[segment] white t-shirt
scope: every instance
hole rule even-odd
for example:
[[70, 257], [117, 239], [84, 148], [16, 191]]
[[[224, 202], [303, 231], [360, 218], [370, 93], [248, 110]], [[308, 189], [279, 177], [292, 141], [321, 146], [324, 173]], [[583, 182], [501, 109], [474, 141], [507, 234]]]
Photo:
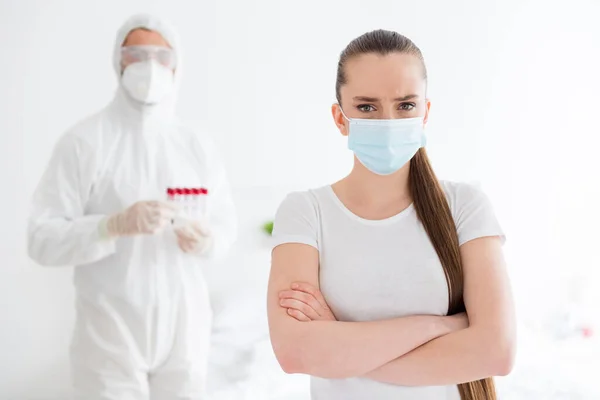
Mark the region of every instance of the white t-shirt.
[[[420, 314], [446, 315], [448, 307], [448, 292], [446, 280], [440, 261], [412, 205], [400, 213], [384, 220], [366, 220], [354, 214], [344, 206], [329, 185], [319, 189], [289, 194], [280, 206], [276, 215], [273, 234], [275, 246], [286, 243], [302, 243], [318, 248], [320, 261], [320, 285], [323, 295], [336, 316], [340, 321], [363, 321], [380, 320]], [[407, 387], [386, 384], [363, 378], [337, 379], [324, 379], [311, 377], [311, 391], [313, 400], [345, 399], [412, 400], [460, 400], [457, 386]], [[504, 237], [487, 196], [475, 186], [460, 183], [442, 182], [456, 226], [460, 245], [479, 237], [498, 236]]]

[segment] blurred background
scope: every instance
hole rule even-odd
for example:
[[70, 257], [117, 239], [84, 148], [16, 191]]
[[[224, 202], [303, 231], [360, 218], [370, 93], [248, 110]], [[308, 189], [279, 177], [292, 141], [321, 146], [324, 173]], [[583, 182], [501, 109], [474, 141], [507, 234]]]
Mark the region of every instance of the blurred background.
[[25, 236], [29, 199], [48, 161], [54, 143], [73, 124], [109, 103], [117, 84], [111, 65], [113, 41], [118, 27], [131, 13], [151, 12], [169, 19], [180, 33], [184, 53], [179, 115], [212, 134], [224, 156], [240, 214], [240, 239], [228, 259], [207, 268], [216, 318], [211, 369], [213, 399], [308, 399], [306, 377], [284, 375], [275, 364], [268, 341], [265, 316], [265, 295], [270, 253], [268, 237], [260, 227], [271, 218], [285, 193], [334, 182], [349, 171], [353, 158], [330, 116], [338, 54], [350, 40], [369, 30], [381, 28], [399, 31], [414, 40], [424, 53], [429, 73], [430, 121], [427, 128], [429, 153], [440, 179], [479, 182], [491, 198], [508, 238], [505, 249], [516, 298], [519, 321], [519, 353], [513, 374], [498, 380], [503, 399], [599, 399], [600, 390], [591, 371], [600, 371], [600, 255], [598, 249], [600, 218], [600, 121], [600, 3], [596, 0], [406, 1], [402, 0], [326, 1], [139, 0], [91, 2], [71, 0], [0, 0], [0, 38], [3, 55], [0, 67], [0, 119], [2, 203], [0, 293], [0, 399], [65, 399], [70, 391], [67, 354], [74, 317], [71, 268], [43, 269], [26, 258]]

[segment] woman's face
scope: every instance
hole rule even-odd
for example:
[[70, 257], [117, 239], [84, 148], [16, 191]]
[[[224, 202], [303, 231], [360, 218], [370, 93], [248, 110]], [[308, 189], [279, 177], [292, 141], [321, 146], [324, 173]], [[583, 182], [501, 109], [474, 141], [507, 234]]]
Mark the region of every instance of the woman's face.
[[[430, 105], [426, 97], [426, 82], [424, 78], [421, 62], [417, 57], [408, 54], [394, 53], [383, 56], [370, 53], [354, 57], [347, 61], [345, 67], [346, 83], [340, 89], [340, 95], [341, 107], [348, 118], [371, 119], [393, 119], [423, 117], [426, 124]], [[335, 103], [332, 107], [332, 114], [337, 127], [344, 136], [348, 135], [348, 121], [344, 118], [339, 105]]]

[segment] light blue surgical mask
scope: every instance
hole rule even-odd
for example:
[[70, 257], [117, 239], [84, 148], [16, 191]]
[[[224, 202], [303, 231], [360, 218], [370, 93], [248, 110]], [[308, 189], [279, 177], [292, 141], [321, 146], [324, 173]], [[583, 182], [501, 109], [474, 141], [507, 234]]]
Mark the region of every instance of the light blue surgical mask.
[[425, 146], [426, 142], [424, 131], [424, 122], [423, 117], [399, 119], [365, 119], [347, 118], [342, 109], [342, 114], [349, 122], [349, 129], [348, 146], [354, 153], [360, 162], [370, 171], [379, 175], [390, 175], [402, 168], [417, 152], [420, 148]]

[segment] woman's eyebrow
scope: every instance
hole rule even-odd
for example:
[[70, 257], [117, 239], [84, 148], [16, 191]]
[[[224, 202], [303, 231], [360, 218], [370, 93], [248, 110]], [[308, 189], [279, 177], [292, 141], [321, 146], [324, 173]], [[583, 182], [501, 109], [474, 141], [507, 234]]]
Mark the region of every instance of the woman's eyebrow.
[[359, 101], [372, 102], [378, 102], [379, 100], [378, 98], [365, 96], [356, 96], [352, 98], [354, 99], [353, 100]]
[[[380, 100], [381, 99], [375, 97], [361, 96], [356, 96], [352, 99], [356, 101], [375, 102], [379, 102]], [[395, 98], [394, 101], [404, 101], [420, 97], [416, 94], [410, 94], [402, 97]]]
[[414, 99], [419, 97], [419, 95], [415, 94], [409, 94], [411, 95], [402, 96], [404, 97], [395, 98], [394, 101], [404, 101]]

